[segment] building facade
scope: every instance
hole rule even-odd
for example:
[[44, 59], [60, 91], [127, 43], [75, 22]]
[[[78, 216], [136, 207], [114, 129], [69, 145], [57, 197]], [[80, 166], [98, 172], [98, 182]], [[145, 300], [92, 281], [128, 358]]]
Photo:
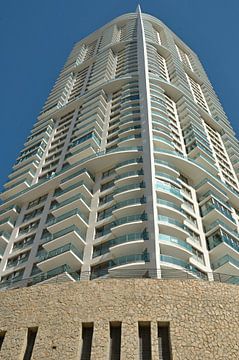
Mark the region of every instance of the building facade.
[[219, 275], [227, 283], [236, 283], [239, 275], [239, 146], [233, 130], [196, 54], [159, 20], [151, 16], [138, 11], [120, 16], [75, 45], [52, 90], [17, 160], [1, 195], [3, 202], [0, 207], [0, 244], [1, 248], [0, 287], [35, 284], [61, 277], [72, 281], [114, 276], [144, 276], [160, 278], [178, 276], [216, 280]]

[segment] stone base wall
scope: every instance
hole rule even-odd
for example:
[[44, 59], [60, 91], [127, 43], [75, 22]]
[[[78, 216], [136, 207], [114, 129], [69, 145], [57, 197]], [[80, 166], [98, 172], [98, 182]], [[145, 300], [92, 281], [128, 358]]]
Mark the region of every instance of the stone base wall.
[[180, 281], [176, 280], [130, 279], [112, 280], [84, 281], [76, 283], [48, 284], [8, 291], [0, 293], [0, 333], [6, 332], [0, 353], [0, 359], [9, 360], [22, 360], [26, 346], [27, 336], [27, 328], [39, 327], [32, 355], [32, 360], [58, 359], [65, 360], [80, 360], [82, 323], [94, 323], [91, 360], [109, 360], [109, 322], [122, 322], [121, 353], [121, 360], [139, 360], [138, 322], [149, 322], [151, 327], [152, 360], [159, 360], [157, 332], [157, 323], [169, 322], [172, 354], [172, 360], [239, 360], [239, 286], [191, 280]]

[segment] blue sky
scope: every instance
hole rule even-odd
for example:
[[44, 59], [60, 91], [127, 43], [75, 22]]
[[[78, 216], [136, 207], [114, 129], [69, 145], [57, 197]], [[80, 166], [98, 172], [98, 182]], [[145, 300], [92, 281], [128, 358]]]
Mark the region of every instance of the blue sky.
[[[138, 1], [130, 0], [88, 0], [3, 0], [0, 3], [0, 42], [1, 46], [0, 67], [2, 71], [0, 93], [1, 104], [0, 111], [1, 116], [0, 127], [1, 134], [0, 151], [1, 156], [0, 169], [0, 186], [5, 182], [19, 152], [34, 123], [49, 92], [74, 43], [103, 25], [115, 17], [127, 12], [135, 11]], [[238, 34], [239, 26], [238, 18], [239, 10], [239, 0], [142, 0], [140, 2], [142, 10], [159, 18], [164, 22], [194, 50], [199, 56], [235, 130], [239, 134], [238, 108], [239, 94], [238, 90], [239, 76], [238, 68], [239, 48]]]

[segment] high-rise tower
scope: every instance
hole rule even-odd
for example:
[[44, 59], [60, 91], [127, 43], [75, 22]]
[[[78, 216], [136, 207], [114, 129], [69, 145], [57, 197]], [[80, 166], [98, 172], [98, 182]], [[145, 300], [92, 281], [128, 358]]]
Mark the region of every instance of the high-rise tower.
[[81, 278], [94, 279], [103, 276], [187, 276], [213, 280], [218, 273], [225, 274], [224, 281], [235, 282], [239, 273], [239, 146], [229, 122], [196, 54], [159, 20], [152, 16], [141, 13], [139, 8], [137, 12], [120, 16], [75, 45], [14, 165], [1, 197], [4, 203], [0, 207], [0, 242], [2, 257], [0, 268], [0, 287], [22, 285], [34, 284], [51, 279], [57, 276], [74, 281]]

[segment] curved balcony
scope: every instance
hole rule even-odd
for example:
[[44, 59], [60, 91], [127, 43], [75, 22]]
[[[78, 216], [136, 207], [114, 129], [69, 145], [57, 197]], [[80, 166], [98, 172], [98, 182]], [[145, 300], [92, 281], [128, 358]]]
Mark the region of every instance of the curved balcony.
[[50, 234], [42, 238], [43, 242], [43, 246], [46, 251], [48, 251], [48, 252], [57, 248], [60, 246], [63, 246], [69, 243], [73, 244], [75, 247], [81, 250], [84, 248], [85, 244], [85, 233], [83, 233], [80, 229], [73, 225], [60, 231], [53, 234]]
[[172, 141], [170, 141], [164, 138], [159, 136], [153, 135], [154, 149], [155, 151], [162, 150], [170, 150], [174, 151], [174, 149], [175, 149], [173, 144]]
[[60, 216], [64, 214], [65, 213], [77, 208], [81, 209], [84, 214], [89, 213], [90, 209], [90, 201], [86, 199], [83, 195], [79, 194], [69, 198], [64, 201], [57, 204], [55, 204], [51, 207], [52, 213], [55, 217]]
[[218, 258], [224, 256], [222, 255], [227, 254], [231, 256], [239, 259], [239, 238], [237, 233], [233, 233], [226, 230], [224, 230], [226, 226], [221, 226], [211, 235], [207, 237], [207, 242], [211, 260], [213, 261]]
[[112, 213], [117, 216], [120, 215], [120, 216], [125, 215], [131, 215], [135, 213], [135, 210], [139, 210], [140, 208], [143, 212], [144, 208], [143, 206], [146, 204], [146, 197], [143, 196], [139, 198], [134, 198], [119, 202], [115, 205], [115, 208]]
[[156, 118], [154, 117], [156, 116], [152, 116], [152, 125], [157, 127], [158, 129], [162, 129], [164, 131], [168, 131], [169, 129], [169, 125], [170, 121], [167, 119], [162, 117]]
[[139, 252], [141, 253], [145, 248], [145, 240], [148, 240], [148, 235], [147, 231], [143, 231], [143, 232], [132, 233], [118, 237], [109, 241], [109, 251], [115, 256], [122, 256], [132, 252]]
[[156, 191], [160, 198], [170, 201], [172, 201], [178, 204], [181, 204], [183, 200], [183, 197], [179, 188], [174, 187], [169, 184], [166, 184], [159, 181], [156, 181], [155, 187]]
[[134, 134], [136, 135], [131, 135], [124, 137], [119, 138], [118, 141], [118, 146], [121, 146], [122, 143], [122, 146], [136, 145], [134, 146], [138, 145], [141, 139], [141, 134]]
[[124, 161], [117, 163], [115, 169], [118, 174], [121, 171], [125, 171], [125, 167], [130, 167], [130, 169], [133, 165], [134, 167], [138, 165], [139, 166], [141, 167], [143, 162], [143, 158], [141, 157], [135, 157], [137, 158], [129, 159], [128, 159]]
[[39, 257], [39, 262], [37, 265], [42, 271], [46, 272], [62, 265], [67, 264], [71, 267], [73, 271], [78, 270], [79, 270], [83, 263], [83, 253], [76, 248], [73, 244], [69, 243], [67, 244], [49, 252]]
[[143, 182], [135, 183], [131, 184], [120, 187], [116, 189], [113, 195], [114, 195], [115, 200], [119, 201], [122, 200], [127, 199], [129, 195], [132, 196], [138, 197], [144, 191], [145, 187], [145, 183], [142, 181]]
[[171, 217], [171, 216], [176, 219], [180, 221], [182, 221], [186, 218], [184, 210], [178, 205], [171, 201], [166, 200], [157, 198], [157, 204], [158, 210], [161, 215], [163, 215]]
[[133, 170], [122, 173], [116, 176], [115, 184], [123, 183], [123, 182], [128, 180], [129, 178], [132, 179], [140, 181], [140, 176], [143, 176], [144, 174], [144, 172], [142, 168], [138, 170]]
[[88, 189], [88, 188], [83, 181], [79, 181], [79, 182], [73, 184], [69, 186], [65, 187], [64, 184], [61, 184], [61, 189], [57, 190], [54, 195], [59, 202], [62, 202], [68, 200], [69, 198], [79, 194], [83, 194], [84, 197], [89, 200], [92, 196], [91, 189]]
[[189, 259], [192, 255], [192, 246], [185, 241], [182, 240], [175, 237], [164, 234], [159, 234], [159, 243], [163, 253], [169, 253], [176, 257], [183, 258], [183, 260], [189, 260]]
[[16, 194], [24, 190], [25, 190], [30, 187], [31, 183], [27, 178], [25, 178], [15, 183], [10, 186], [5, 190], [1, 193], [0, 198], [5, 201], [6, 200], [10, 197], [12, 197]]
[[149, 262], [149, 254], [146, 252], [142, 252], [144, 253], [129, 255], [123, 256], [109, 261], [109, 272], [124, 269], [136, 269], [140, 268], [146, 264], [146, 262]]
[[202, 215], [203, 223], [207, 226], [217, 220], [221, 220], [222, 221], [235, 230], [237, 229], [237, 225], [229, 210], [224, 206], [219, 204], [219, 202], [215, 202], [213, 203], [211, 199], [205, 203], [201, 206], [201, 211]]
[[167, 131], [163, 129], [162, 129], [156, 125], [153, 125], [152, 130], [153, 130], [153, 134], [154, 136], [163, 138], [167, 141], [172, 142], [172, 137], [169, 132], [170, 131]]
[[73, 141], [70, 146], [70, 152], [74, 153], [76, 151], [81, 149], [82, 148], [82, 144], [84, 143], [84, 147], [88, 145], [92, 146], [95, 150], [96, 151], [98, 151], [100, 143], [100, 139], [98, 135], [97, 135], [95, 131], [92, 131], [87, 134], [80, 137], [76, 140]]
[[78, 273], [74, 272], [72, 268], [69, 265], [65, 264], [61, 266], [60, 266], [45, 273], [40, 274], [35, 276], [31, 278], [31, 282], [33, 285], [42, 282], [50, 282], [56, 277], [62, 280], [65, 279], [65, 280], [74, 281], [79, 281], [80, 279], [80, 277]]
[[224, 256], [212, 264], [212, 269], [216, 272], [224, 274], [233, 275], [239, 276], [239, 261], [228, 255], [226, 255]]
[[195, 189], [197, 193], [200, 197], [205, 196], [204, 194], [211, 192], [215, 193], [215, 195], [219, 196], [222, 200], [227, 201], [228, 199], [228, 198], [225, 192], [216, 184], [211, 180], [209, 179], [205, 179], [203, 180], [195, 186]]
[[124, 128], [120, 128], [118, 132], [119, 138], [119, 140], [124, 137], [127, 136], [134, 134], [141, 135], [139, 132], [141, 130], [141, 126], [140, 124], [136, 124], [136, 125], [129, 126]]
[[214, 166], [216, 173], [214, 176], [214, 172], [212, 172], [205, 166], [201, 164], [197, 160], [193, 159], [189, 159], [183, 155], [179, 154], [175, 151], [162, 150], [158, 149], [154, 156], [160, 156], [160, 160], [166, 161], [170, 161], [171, 164], [181, 170], [181, 172], [190, 177], [193, 172], [197, 173], [197, 178], [193, 179], [197, 184], [204, 180], [208, 178], [212, 181], [218, 186], [221, 186], [231, 202], [232, 205], [236, 207], [238, 206], [238, 193], [234, 190], [230, 188], [223, 183], [222, 182], [217, 175], [218, 171]]
[[74, 152], [72, 151], [67, 154], [67, 161], [72, 165], [85, 158], [92, 156], [96, 153], [99, 148], [98, 146], [92, 146], [92, 143], [89, 144], [83, 147], [78, 148], [78, 151], [76, 148]]
[[[95, 245], [93, 254], [93, 258], [99, 256], [106, 254], [110, 252], [114, 254], [115, 255], [119, 255], [119, 253], [126, 251], [128, 252], [134, 249], [136, 253], [138, 250], [136, 249], [140, 248], [140, 251], [144, 243], [144, 241], [150, 239], [146, 230], [145, 230], [141, 232], [132, 233], [120, 236], [116, 238], [107, 241], [101, 244]], [[123, 255], [125, 254], [120, 254]]]
[[88, 220], [85, 216], [85, 215], [80, 212], [79, 209], [74, 209], [56, 218], [50, 219], [47, 223], [47, 229], [52, 233], [54, 233], [64, 229], [72, 225], [74, 225], [79, 228], [84, 228], [85, 230], [88, 226]]
[[172, 218], [166, 216], [158, 215], [159, 232], [162, 233], [167, 233], [174, 237], [178, 238], [182, 238], [184, 239], [188, 237], [189, 235], [187, 228], [184, 224]]
[[141, 213], [143, 214], [138, 214], [126, 216], [119, 219], [118, 219], [112, 223], [111, 228], [111, 232], [114, 233], [121, 235], [123, 231], [124, 232], [134, 232], [135, 230], [139, 230], [140, 228], [145, 227], [145, 226], [144, 222], [148, 220], [147, 214], [145, 213]]
[[202, 273], [189, 263], [175, 257], [166, 255], [160, 255], [161, 267], [163, 269], [169, 269], [167, 268], [181, 270], [184, 274], [185, 272], [187, 273], [187, 277], [190, 276], [193, 278], [198, 278], [205, 279], [206, 277], [206, 275]]
[[63, 190], [70, 186], [75, 184], [75, 180], [83, 181], [90, 190], [94, 184], [95, 180], [94, 176], [85, 168], [81, 168], [80, 170], [72, 172], [71, 174], [63, 178], [60, 183], [61, 187]]
[[174, 166], [166, 161], [165, 161], [155, 158], [154, 162], [155, 162], [156, 173], [158, 171], [159, 171], [163, 173], [167, 173], [168, 175], [173, 177], [175, 178], [179, 177], [180, 174], [178, 169]]
[[155, 178], [158, 180], [166, 181], [175, 186], [175, 187], [181, 184], [179, 182], [177, 178], [177, 177], [170, 175], [169, 175], [166, 173], [161, 172], [157, 171], [155, 173]]

